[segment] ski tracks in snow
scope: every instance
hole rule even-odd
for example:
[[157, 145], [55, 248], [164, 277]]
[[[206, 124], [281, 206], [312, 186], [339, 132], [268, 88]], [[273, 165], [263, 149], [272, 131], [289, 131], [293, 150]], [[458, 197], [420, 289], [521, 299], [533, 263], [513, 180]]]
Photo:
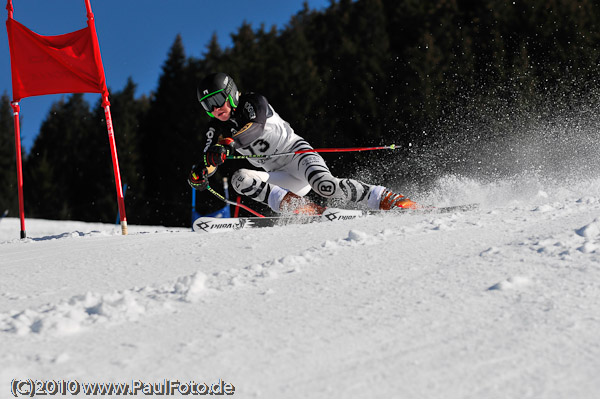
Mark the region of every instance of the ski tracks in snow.
[[[459, 218], [455, 214], [423, 221], [412, 227], [389, 228], [367, 232], [352, 227], [355, 222], [347, 222], [349, 229], [346, 237], [323, 241], [319, 244], [292, 254], [240, 267], [228, 268], [207, 274], [202, 268], [196, 272], [165, 283], [104, 293], [90, 291], [52, 303], [0, 313], [0, 332], [19, 335], [38, 334], [66, 335], [76, 333], [98, 324], [135, 321], [147, 314], [168, 311], [183, 303], [196, 303], [206, 296], [248, 286], [258, 287], [265, 294], [271, 293], [268, 281], [302, 272], [304, 268], [326, 266], [328, 257], [337, 256], [352, 256], [353, 250], [366, 251], [371, 247], [381, 244], [394, 237], [399, 238], [441, 230], [450, 230]], [[258, 232], [236, 232], [233, 240], [247, 241], [247, 235], [259, 236], [258, 240], [269, 241], [279, 234], [311, 234], [313, 226], [283, 226]], [[374, 217], [359, 221], [361, 225], [372, 228], [373, 222], [384, 218]], [[60, 242], [60, 238], [80, 238], [81, 234], [64, 234], [51, 238]], [[88, 242], [81, 252], [87, 248], [105, 244]], [[388, 218], [403, 221], [402, 216]], [[89, 237], [97, 236], [99, 232], [92, 232]], [[37, 256], [35, 251], [27, 256]], [[299, 227], [300, 232], [295, 231], [294, 227]]]
[[[0, 313], [0, 332], [6, 334], [73, 334], [98, 324], [134, 321], [147, 315], [170, 311], [187, 303], [198, 303], [208, 296], [246, 287], [257, 287], [260, 293], [267, 294], [273, 291], [268, 281], [280, 278], [288, 278], [307, 269], [326, 268], [330, 259], [343, 257], [352, 265], [353, 260], [361, 259], [365, 270], [370, 269], [368, 251], [389, 251], [390, 267], [410, 268], [410, 257], [429, 256], [411, 245], [422, 235], [439, 234], [440, 245], [448, 244], [451, 251], [464, 253], [465, 260], [479, 250], [478, 265], [492, 265], [500, 263], [514, 263], [516, 259], [503, 259], [507, 247], [520, 246], [524, 259], [541, 259], [542, 263], [552, 260], [550, 267], [557, 267], [556, 262], [563, 260], [574, 260], [582, 256], [593, 257], [597, 264], [600, 259], [600, 218], [573, 229], [567, 228], [552, 236], [540, 237], [533, 235], [526, 241], [511, 242], [510, 238], [498, 241], [498, 245], [482, 249], [476, 239], [478, 229], [489, 229], [488, 220], [495, 220], [494, 211], [481, 210], [478, 218], [457, 213], [445, 215], [425, 215], [378, 216], [347, 222], [347, 236], [334, 239], [326, 239], [317, 244], [291, 254], [245, 265], [208, 272], [202, 266], [195, 272], [171, 281], [105, 293], [91, 291], [43, 305]], [[327, 237], [328, 225], [285, 226], [250, 232], [235, 232], [229, 238], [230, 246], [252, 239], [254, 248], [273, 244], [281, 235], [312, 234], [319, 228], [319, 237]], [[514, 230], [520, 219], [539, 218], [542, 224], [572, 213], [577, 204], [554, 204], [528, 209], [515, 208], [515, 218], [506, 222], [506, 231]], [[535, 276], [516, 274], [507, 276], [482, 288], [491, 291], [506, 291], [524, 289], [537, 282]], [[452, 234], [473, 235], [472, 248], [452, 248]], [[577, 268], [577, 261], [565, 264], [567, 269]], [[423, 271], [421, 277], [426, 278], [426, 273], [440, 273], [440, 270]], [[497, 236], [502, 237], [502, 226], [498, 226]], [[198, 241], [214, 239], [197, 236]], [[580, 199], [588, 205], [593, 199]], [[62, 238], [74, 238], [71, 234]], [[237, 264], [244, 259], [236, 259]]]

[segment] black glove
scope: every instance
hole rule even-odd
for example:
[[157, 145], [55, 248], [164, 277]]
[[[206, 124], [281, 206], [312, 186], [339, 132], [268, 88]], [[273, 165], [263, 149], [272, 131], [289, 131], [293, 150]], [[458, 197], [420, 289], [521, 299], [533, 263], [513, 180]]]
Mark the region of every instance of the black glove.
[[234, 153], [234, 142], [232, 138], [227, 138], [222, 140], [217, 144], [209, 147], [205, 153], [205, 162], [206, 166], [218, 166], [224, 163], [226, 158]]
[[227, 156], [229, 156], [230, 152], [227, 146], [222, 145], [218, 144], [216, 145], [210, 146], [207, 150], [205, 154], [205, 162], [207, 166], [218, 166], [224, 163]]
[[192, 170], [188, 178], [188, 182], [192, 188], [201, 191], [205, 190], [209, 186], [208, 177], [208, 171], [206, 167], [201, 167], [193, 166]]

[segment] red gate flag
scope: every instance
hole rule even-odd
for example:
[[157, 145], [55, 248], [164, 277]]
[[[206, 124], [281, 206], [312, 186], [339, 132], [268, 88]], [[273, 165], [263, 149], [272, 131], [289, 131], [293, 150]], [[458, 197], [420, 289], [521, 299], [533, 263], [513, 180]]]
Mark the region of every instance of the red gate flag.
[[43, 36], [35, 33], [13, 19], [7, 19], [7, 26], [11, 60], [13, 95], [13, 100], [17, 101], [26, 97], [50, 94], [69, 93], [100, 93], [108, 95], [101, 60], [96, 59], [92, 32], [89, 26], [85, 28], [74, 32], [56, 36]]
[[86, 28], [73, 32], [56, 36], [42, 36], [35, 33], [13, 19], [13, 11], [12, 0], [7, 0], [6, 8], [8, 12], [7, 27], [11, 60], [11, 66], [13, 89], [13, 100], [11, 104], [13, 109], [19, 202], [19, 208], [21, 224], [21, 238], [26, 238], [23, 190], [23, 180], [19, 114], [20, 110], [19, 101], [26, 97], [50, 94], [71, 93], [101, 93], [112, 159], [122, 233], [127, 235], [127, 219], [125, 213], [124, 197], [119, 168], [108, 93], [105, 78], [90, 0], [85, 0], [88, 20]]

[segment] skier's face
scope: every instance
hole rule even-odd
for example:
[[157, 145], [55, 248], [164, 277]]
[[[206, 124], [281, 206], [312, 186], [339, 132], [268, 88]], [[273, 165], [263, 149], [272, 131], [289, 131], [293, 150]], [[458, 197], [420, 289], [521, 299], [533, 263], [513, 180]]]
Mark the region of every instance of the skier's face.
[[224, 122], [230, 119], [232, 109], [230, 104], [229, 101], [225, 101], [223, 105], [224, 106], [218, 107], [220, 108], [215, 107], [213, 108], [212, 115], [217, 119]]

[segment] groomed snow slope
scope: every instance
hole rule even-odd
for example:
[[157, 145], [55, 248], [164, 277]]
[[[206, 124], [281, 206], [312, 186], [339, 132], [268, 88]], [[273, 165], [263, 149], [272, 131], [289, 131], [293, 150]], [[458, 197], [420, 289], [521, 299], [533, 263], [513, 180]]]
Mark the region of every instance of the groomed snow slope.
[[0, 224], [0, 397], [9, 398], [12, 379], [73, 380], [80, 382], [158, 382], [166, 379], [210, 384], [222, 380], [234, 385], [237, 398], [598, 398], [600, 384], [600, 179], [550, 185], [526, 179], [489, 183], [445, 177], [423, 201], [440, 205], [478, 201], [481, 209], [461, 213], [373, 217], [334, 224], [295, 225], [208, 235], [161, 227], [130, 226], [129, 236], [119, 236], [116, 226], [28, 219], [27, 240], [18, 240], [18, 219], [6, 218]]

